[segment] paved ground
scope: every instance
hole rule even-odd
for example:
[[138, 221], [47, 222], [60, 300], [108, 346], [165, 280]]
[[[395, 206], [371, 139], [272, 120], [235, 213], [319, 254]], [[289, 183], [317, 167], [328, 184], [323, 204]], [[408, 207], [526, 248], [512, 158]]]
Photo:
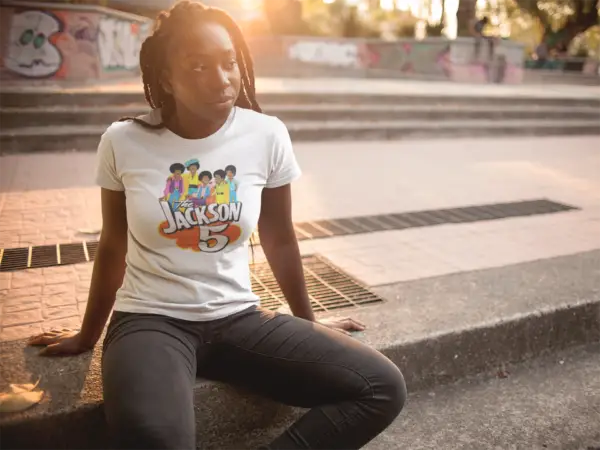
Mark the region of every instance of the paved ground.
[[368, 446], [367, 450], [392, 450], [399, 449], [422, 450], [454, 449], [467, 450], [493, 449], [498, 450], [597, 450], [600, 446], [600, 395], [600, 345], [553, 354], [511, 369], [509, 378], [488, 380], [480, 378], [465, 380], [455, 385], [444, 386], [428, 392], [420, 392], [411, 396], [400, 418], [388, 429]]
[[[257, 93], [297, 93], [316, 92], [325, 94], [334, 93], [362, 93], [390, 95], [395, 94], [425, 95], [432, 96], [482, 96], [501, 97], [510, 96], [568, 98], [600, 98], [600, 86], [555, 85], [551, 84], [535, 85], [493, 85], [471, 84], [437, 81], [426, 81], [387, 79], [325, 78], [257, 78], [256, 83]], [[92, 86], [76, 86], [69, 88], [47, 86], [27, 87], [4, 86], [3, 90], [47, 91], [49, 89], [59, 89], [69, 92], [94, 92], [119, 91], [124, 92], [141, 91], [140, 79], [133, 79], [129, 81], [109, 82], [100, 85], [96, 84]]]
[[[580, 211], [468, 224], [450, 225], [375, 233], [302, 242], [302, 253], [318, 252], [368, 285], [381, 285], [452, 273], [507, 265], [600, 249], [600, 158], [598, 137], [577, 138], [461, 140], [438, 141], [298, 144], [296, 150], [305, 175], [294, 187], [294, 220], [301, 221], [543, 198], [580, 207]], [[70, 153], [51, 155], [19, 155], [2, 157], [0, 161], [0, 241], [4, 247], [62, 243], [91, 238], [83, 232], [100, 228], [99, 191], [93, 184], [94, 154]], [[57, 325], [77, 326], [84, 311], [91, 270], [90, 264], [0, 274], [0, 340], [18, 339]], [[368, 185], [377, 178], [377, 192], [359, 187]]]

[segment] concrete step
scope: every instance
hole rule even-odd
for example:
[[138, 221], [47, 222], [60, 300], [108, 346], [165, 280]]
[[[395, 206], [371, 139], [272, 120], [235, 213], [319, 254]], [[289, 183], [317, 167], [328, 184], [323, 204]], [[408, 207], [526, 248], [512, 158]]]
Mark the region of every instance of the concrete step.
[[[427, 138], [503, 136], [600, 135], [600, 122], [594, 119], [580, 120], [484, 120], [474, 119], [472, 120], [453, 120], [435, 121], [415, 120], [367, 122], [363, 121], [330, 121], [326, 122], [304, 121], [292, 121], [287, 123], [292, 139], [296, 141], [393, 140]], [[0, 130], [0, 154], [75, 151], [95, 151], [100, 136], [106, 129], [106, 125], [80, 125], [78, 126], [52, 126], [26, 127]]]
[[[286, 122], [299, 121], [342, 121], [355, 120], [359, 121], [428, 120], [437, 121], [471, 119], [503, 120], [524, 119], [550, 119], [567, 121], [578, 120], [596, 120], [600, 124], [600, 108], [585, 106], [563, 106], [523, 105], [519, 106], [509, 105], [494, 105], [428, 104], [406, 105], [368, 104], [352, 105], [323, 103], [323, 104], [277, 105], [264, 105], [263, 109], [268, 114], [276, 116]], [[144, 103], [118, 106], [68, 106], [62, 105], [42, 107], [0, 107], [0, 122], [5, 130], [16, 128], [33, 127], [43, 124], [47, 126], [76, 125], [106, 125], [125, 116], [137, 116], [147, 113], [149, 109]]]
[[[579, 97], [569, 98], [563, 95], [532, 96], [511, 94], [501, 95], [457, 95], [453, 93], [442, 95], [433, 95], [398, 93], [383, 90], [379, 92], [360, 92], [357, 87], [356, 93], [340, 92], [263, 92], [256, 96], [261, 105], [341, 104], [346, 105], [368, 104], [403, 105], [441, 105], [446, 104], [498, 106], [523, 106], [535, 105], [560, 107], [565, 106], [579, 106], [600, 108], [600, 99], [591, 97]], [[63, 91], [55, 89], [37, 90], [8, 89], [4, 88], [0, 91], [0, 107], [52, 107], [60, 105], [65, 106], [114, 106], [146, 103], [141, 90], [95, 92], [91, 91]]]
[[[356, 338], [382, 351], [403, 370], [410, 392], [424, 391], [478, 374], [506, 373], [508, 365], [532, 359], [549, 352], [597, 342], [600, 338], [600, 250], [581, 254], [499, 268], [426, 279], [373, 289], [387, 300], [383, 305], [353, 309], [343, 312], [367, 324], [368, 332], [358, 334]], [[50, 393], [37, 407], [19, 414], [0, 417], [0, 432], [6, 448], [108, 448], [101, 407], [100, 348], [89, 354], [59, 359], [39, 358], [34, 349], [25, 348], [22, 341], [0, 343], [0, 391], [4, 391], [9, 383], [41, 379], [40, 387]], [[195, 392], [199, 448], [211, 449], [256, 448], [256, 442], [264, 442], [301, 414], [302, 410], [280, 405], [218, 383], [199, 380]], [[494, 417], [481, 410], [481, 418]]]

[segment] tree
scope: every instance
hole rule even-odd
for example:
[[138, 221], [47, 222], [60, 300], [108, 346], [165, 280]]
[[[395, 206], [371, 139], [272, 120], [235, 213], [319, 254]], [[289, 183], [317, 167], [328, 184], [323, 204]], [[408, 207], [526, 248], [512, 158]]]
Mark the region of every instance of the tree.
[[459, 0], [457, 15], [457, 36], [470, 36], [470, 31], [472, 22], [476, 16], [476, 0]]
[[520, 8], [538, 20], [544, 31], [543, 41], [552, 46], [560, 43], [566, 47], [579, 34], [594, 26], [599, 24], [600, 0], [514, 0]]

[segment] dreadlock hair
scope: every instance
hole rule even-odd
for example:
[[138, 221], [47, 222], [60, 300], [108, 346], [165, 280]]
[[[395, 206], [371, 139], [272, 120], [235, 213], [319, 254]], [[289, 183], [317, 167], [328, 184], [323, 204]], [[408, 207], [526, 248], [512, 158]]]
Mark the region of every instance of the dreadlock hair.
[[256, 99], [254, 65], [248, 46], [241, 30], [232, 17], [223, 10], [207, 6], [201, 3], [188, 0], [180, 0], [170, 10], [159, 13], [154, 25], [152, 34], [146, 38], [141, 47], [140, 54], [140, 65], [146, 102], [153, 109], [161, 108], [162, 121], [158, 124], [151, 124], [135, 117], [123, 117], [120, 121], [131, 120], [145, 128], [156, 129], [161, 129], [165, 127], [165, 118], [173, 114], [175, 105], [173, 97], [164, 90], [161, 80], [167, 58], [168, 45], [172, 38], [187, 28], [186, 24], [197, 24], [199, 20], [210, 21], [222, 25], [228, 32], [232, 40], [241, 77], [241, 89], [235, 106], [260, 112], [262, 111]]

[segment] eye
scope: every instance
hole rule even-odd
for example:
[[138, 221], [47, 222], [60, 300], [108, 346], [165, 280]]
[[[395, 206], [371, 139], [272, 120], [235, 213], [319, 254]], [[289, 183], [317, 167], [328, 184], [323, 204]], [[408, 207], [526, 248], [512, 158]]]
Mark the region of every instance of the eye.
[[192, 65], [192, 70], [196, 72], [203, 72], [207, 70], [208, 66], [205, 64], [196, 64]]
[[234, 59], [232, 59], [226, 62], [225, 61], [224, 68], [227, 70], [233, 70], [237, 64], [237, 61]]
[[40, 33], [34, 39], [33, 44], [36, 49], [37, 49], [41, 48], [44, 44], [46, 40], [46, 36]]
[[26, 29], [21, 35], [19, 39], [19, 43], [24, 46], [28, 44], [33, 40], [34, 34], [33, 30], [29, 29]]

